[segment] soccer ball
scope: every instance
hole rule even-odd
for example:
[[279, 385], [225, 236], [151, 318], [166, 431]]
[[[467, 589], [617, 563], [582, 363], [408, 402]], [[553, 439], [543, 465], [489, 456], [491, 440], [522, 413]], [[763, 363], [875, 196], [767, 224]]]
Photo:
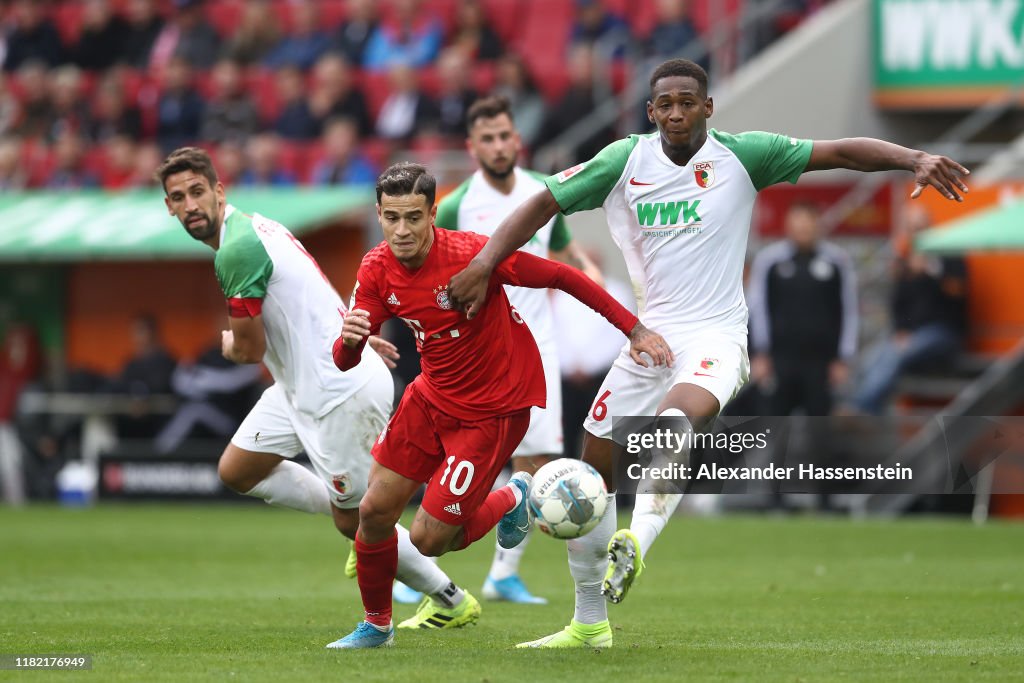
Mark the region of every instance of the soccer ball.
[[528, 496], [529, 506], [537, 528], [544, 533], [559, 539], [572, 539], [585, 535], [597, 525], [603, 516], [607, 505], [607, 491], [602, 476], [590, 465], [575, 459], [561, 458], [545, 464], [536, 472]]

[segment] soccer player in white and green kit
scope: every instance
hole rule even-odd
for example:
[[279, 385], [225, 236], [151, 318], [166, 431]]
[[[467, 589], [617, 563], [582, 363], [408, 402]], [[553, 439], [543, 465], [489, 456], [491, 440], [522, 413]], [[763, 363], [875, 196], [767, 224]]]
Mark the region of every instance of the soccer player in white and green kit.
[[[351, 540], [359, 526], [358, 507], [366, 491], [372, 459], [370, 450], [387, 423], [392, 409], [394, 383], [379, 353], [364, 353], [358, 366], [343, 374], [334, 366], [332, 347], [347, 309], [313, 258], [287, 228], [260, 214], [247, 215], [229, 204], [209, 155], [201, 149], [188, 147], [172, 151], [156, 172], [165, 192], [166, 207], [193, 238], [215, 249], [214, 270], [227, 301], [229, 329], [222, 334], [223, 356], [236, 363], [264, 363], [274, 380], [240, 426], [218, 462], [220, 478], [233, 490], [291, 509], [332, 516], [337, 529]], [[449, 628], [477, 621], [481, 609], [475, 598], [455, 585], [438, 566], [415, 550], [407, 530], [398, 526], [399, 574], [403, 581], [430, 596], [406, 627], [422, 627], [428, 617]], [[316, 474], [290, 459], [305, 451]], [[380, 339], [376, 350], [393, 355], [394, 347]]]
[[[439, 203], [435, 223], [436, 227], [492, 235], [500, 223], [525, 201], [544, 188], [543, 175], [517, 166], [521, 143], [508, 100], [499, 96], [490, 96], [474, 102], [466, 112], [467, 149], [480, 168]], [[562, 456], [563, 446], [561, 381], [550, 299], [548, 290], [506, 286], [506, 292], [512, 304], [528, 324], [540, 350], [547, 390], [547, 408], [532, 408], [529, 430], [512, 456], [512, 470], [533, 473], [552, 458]], [[580, 270], [600, 282], [600, 272], [573, 240], [561, 214], [555, 214], [518, 250], [565, 263]], [[545, 599], [533, 596], [519, 577], [518, 569], [526, 544], [526, 539], [513, 549], [498, 546], [483, 589], [484, 598], [522, 603], [546, 603]]]
[[[583, 457], [611, 483], [615, 444], [611, 438], [611, 417], [642, 414], [676, 418], [692, 430], [702, 431], [747, 380], [749, 365], [746, 351], [747, 313], [742, 287], [742, 270], [754, 201], [759, 190], [781, 181], [796, 182], [803, 172], [837, 168], [865, 171], [904, 170], [915, 173], [915, 198], [930, 184], [947, 198], [958, 200], [967, 189], [959, 177], [969, 171], [949, 159], [869, 138], [815, 141], [759, 132], [730, 134], [706, 128], [713, 111], [705, 70], [689, 60], [669, 60], [656, 68], [650, 80], [649, 120], [657, 126], [655, 134], [630, 136], [608, 146], [592, 159], [544, 180], [546, 186], [507, 219], [465, 270], [452, 278], [448, 295], [472, 317], [485, 296], [488, 279], [494, 267], [554, 215], [604, 207], [613, 238], [621, 250], [636, 289], [645, 295], [641, 321], [668, 340], [676, 360], [671, 368], [627, 367], [620, 356], [609, 372], [587, 419]], [[576, 586], [575, 616], [564, 630], [519, 646], [523, 647], [611, 647], [612, 637], [605, 601], [620, 602], [643, 567], [642, 560], [679, 502], [679, 494], [638, 494], [630, 528], [617, 531], [614, 495], [600, 524], [589, 535], [568, 543], [570, 569]]]

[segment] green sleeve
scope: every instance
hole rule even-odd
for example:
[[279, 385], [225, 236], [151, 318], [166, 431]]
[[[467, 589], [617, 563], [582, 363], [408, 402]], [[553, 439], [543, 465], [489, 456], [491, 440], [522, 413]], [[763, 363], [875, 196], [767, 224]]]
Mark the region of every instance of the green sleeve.
[[459, 215], [461, 203], [469, 188], [471, 177], [462, 183], [454, 190], [443, 198], [438, 205], [435, 221], [435, 226], [439, 228], [458, 231], [459, 227]]
[[594, 209], [600, 207], [620, 179], [630, 154], [640, 139], [640, 136], [632, 135], [606, 147], [592, 159], [572, 167], [545, 179], [545, 183], [564, 214], [570, 214], [578, 211]]
[[229, 298], [264, 298], [273, 269], [273, 263], [262, 243], [252, 230], [248, 229], [236, 238], [226, 242], [218, 251], [215, 260], [215, 271], [225, 296]]
[[559, 213], [555, 217], [548, 248], [552, 251], [560, 251], [566, 248], [572, 240], [572, 236], [567, 226], [566, 221], [563, 215]]
[[742, 133], [734, 135], [713, 130], [708, 132], [736, 155], [746, 170], [756, 190], [759, 191], [771, 185], [784, 181], [795, 183], [804, 171], [810, 158], [813, 145], [812, 140], [792, 138], [788, 136], [756, 131]]

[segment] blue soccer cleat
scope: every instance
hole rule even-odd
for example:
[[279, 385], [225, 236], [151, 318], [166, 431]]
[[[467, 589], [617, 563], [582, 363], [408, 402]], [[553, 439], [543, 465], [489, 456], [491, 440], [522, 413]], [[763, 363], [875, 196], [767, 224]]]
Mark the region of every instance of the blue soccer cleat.
[[352, 633], [327, 645], [327, 649], [366, 649], [393, 646], [395, 630], [393, 626], [389, 627], [387, 631], [382, 631], [365, 621], [361, 621]]
[[482, 593], [485, 599], [495, 601], [503, 601], [522, 604], [547, 604], [547, 599], [532, 595], [521, 579], [517, 574], [498, 580], [488, 576], [483, 587]]
[[516, 486], [522, 494], [520, 503], [502, 517], [497, 526], [497, 534], [498, 544], [503, 548], [509, 549], [515, 547], [524, 540], [530, 528], [530, 517], [528, 501], [528, 493], [533, 480], [532, 476], [525, 472], [515, 472], [509, 482], [509, 486]]
[[395, 581], [392, 593], [393, 601], [402, 604], [417, 604], [422, 600], [423, 596], [422, 592], [417, 591], [400, 581]]

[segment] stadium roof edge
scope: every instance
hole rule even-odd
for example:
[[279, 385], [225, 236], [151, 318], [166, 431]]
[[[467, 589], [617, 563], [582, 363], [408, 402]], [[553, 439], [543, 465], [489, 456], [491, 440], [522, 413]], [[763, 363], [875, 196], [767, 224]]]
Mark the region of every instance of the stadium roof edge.
[[[0, 263], [63, 262], [160, 259], [165, 260], [200, 259], [212, 256], [212, 252], [204, 245], [191, 239], [176, 220], [168, 216], [160, 190], [142, 190], [120, 193], [97, 191], [56, 192], [52, 191], [32, 191], [0, 195]], [[261, 213], [281, 223], [297, 234], [307, 233], [347, 214], [371, 207], [374, 202], [373, 188], [360, 186], [340, 188], [270, 188], [229, 190], [228, 201], [247, 213]]]

